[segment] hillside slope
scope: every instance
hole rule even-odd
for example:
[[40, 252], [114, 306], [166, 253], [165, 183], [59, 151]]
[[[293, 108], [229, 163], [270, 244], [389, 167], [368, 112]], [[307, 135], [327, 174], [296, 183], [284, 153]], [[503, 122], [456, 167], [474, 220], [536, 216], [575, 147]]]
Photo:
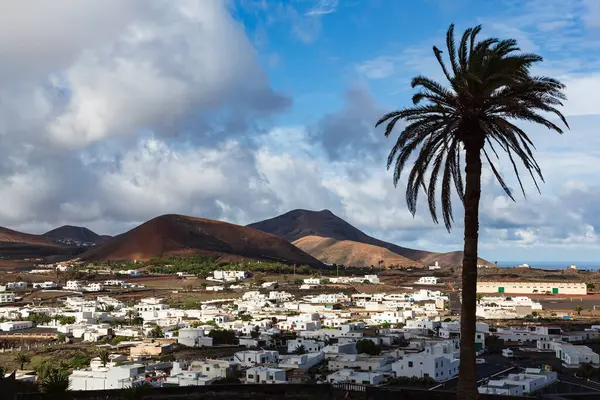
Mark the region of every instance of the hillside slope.
[[335, 239], [340, 241], [347, 240], [363, 243], [385, 248], [397, 254], [417, 261], [432, 253], [425, 251], [412, 249], [403, 247], [374, 238], [368, 235], [337, 216], [328, 210], [314, 211], [297, 209], [273, 218], [248, 225], [249, 227], [280, 236], [291, 242], [306, 236], [317, 236]]
[[52, 230], [42, 235], [54, 239], [66, 239], [80, 242], [85, 243], [94, 243], [98, 244], [106, 242], [109, 237], [99, 235], [87, 228], [77, 226], [65, 225], [58, 228]]
[[81, 258], [85, 260], [148, 260], [152, 258], [179, 255], [203, 254], [210, 255], [231, 255], [254, 259], [276, 261], [317, 266], [323, 266], [321, 262], [281, 238], [250, 228], [219, 221], [179, 215], [163, 215], [146, 222], [135, 228], [125, 233], [114, 237], [105, 244], [92, 249], [83, 254]]
[[[454, 266], [462, 264], [462, 252], [439, 253], [403, 247], [371, 237], [334, 214], [330, 210], [314, 211], [297, 209], [273, 218], [247, 225], [259, 230], [279, 236], [293, 243], [302, 237], [313, 236], [334, 239], [338, 241], [349, 241], [362, 243], [386, 249], [400, 256], [431, 266], [437, 260], [441, 266]], [[481, 259], [479, 263], [491, 265], [491, 263]]]
[[385, 248], [363, 243], [347, 240], [339, 241], [335, 239], [316, 236], [306, 236], [292, 242], [297, 247], [323, 262], [348, 266], [363, 267], [375, 266], [390, 267], [423, 267], [422, 263], [399, 255]]
[[8, 259], [36, 258], [57, 255], [69, 255], [76, 254], [77, 250], [72, 247], [63, 246], [54, 242], [50, 239], [42, 235], [29, 234], [2, 227], [0, 227], [0, 254], [3, 258]]

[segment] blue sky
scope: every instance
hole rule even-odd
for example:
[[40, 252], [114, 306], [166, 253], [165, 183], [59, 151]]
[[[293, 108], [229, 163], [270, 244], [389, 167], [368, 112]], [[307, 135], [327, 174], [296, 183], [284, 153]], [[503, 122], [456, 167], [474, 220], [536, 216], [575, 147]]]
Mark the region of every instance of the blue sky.
[[[443, 46], [446, 29], [453, 22], [459, 35], [466, 27], [483, 24], [482, 36], [514, 37], [524, 51], [540, 53], [545, 59], [535, 72], [559, 78], [567, 84], [568, 103], [563, 107], [572, 129], [563, 136], [523, 124], [538, 146], [537, 158], [547, 178], [540, 195], [527, 183], [528, 199], [508, 200], [486, 170], [481, 208], [480, 255], [490, 260], [598, 260], [600, 256], [600, 210], [599, 203], [600, 141], [596, 132], [600, 119], [600, 21], [600, 2], [593, 0], [404, 1], [310, 0], [132, 0], [128, 1], [58, 0], [49, 5], [45, 0], [28, 0], [0, 5], [0, 52], [5, 60], [0, 67], [0, 144], [6, 153], [0, 163], [3, 194], [0, 198], [0, 225], [30, 232], [43, 232], [63, 224], [84, 225], [101, 233], [116, 234], [163, 213], [180, 213], [246, 224], [297, 208], [329, 209], [371, 235], [409, 247], [438, 251], [458, 250], [462, 245], [460, 206], [455, 207], [457, 224], [450, 234], [432, 222], [422, 203], [414, 219], [406, 209], [402, 181], [396, 190], [384, 163], [392, 142], [372, 126], [383, 113], [410, 103], [410, 77], [421, 73], [440, 80], [442, 76], [431, 51], [433, 45]], [[500, 168], [512, 187], [516, 183], [505, 161]]]

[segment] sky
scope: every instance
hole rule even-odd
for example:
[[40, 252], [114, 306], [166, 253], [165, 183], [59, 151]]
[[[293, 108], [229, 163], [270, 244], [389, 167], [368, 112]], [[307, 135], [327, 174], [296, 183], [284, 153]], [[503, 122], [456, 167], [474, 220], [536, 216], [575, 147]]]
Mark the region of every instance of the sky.
[[[572, 128], [562, 136], [539, 127], [522, 125], [537, 145], [536, 156], [546, 179], [539, 194], [526, 179], [527, 198], [508, 199], [484, 166], [480, 224], [480, 255], [489, 260], [535, 260], [588, 261], [600, 259], [600, 135], [600, 2], [595, 0], [506, 0], [488, 1], [464, 0], [286, 0], [110, 0], [0, 1], [0, 173], [0, 226], [37, 234], [64, 224], [85, 226], [101, 234], [118, 234], [160, 214], [177, 213], [247, 224], [295, 209], [330, 210], [372, 236], [408, 247], [437, 251], [452, 251], [462, 248], [462, 205], [454, 205], [456, 224], [451, 232], [433, 223], [422, 200], [414, 217], [407, 210], [404, 194], [405, 175], [396, 189], [384, 164], [394, 142], [373, 125], [385, 112], [411, 104], [410, 77], [420, 73], [440, 80], [443, 76], [433, 56], [432, 45], [442, 46], [448, 25], [455, 22], [457, 31], [482, 23], [482, 35], [518, 39], [522, 51], [539, 53], [545, 60], [534, 72], [559, 78], [567, 85], [568, 101], [563, 109]], [[511, 187], [517, 185], [511, 166], [503, 162], [500, 169]]]

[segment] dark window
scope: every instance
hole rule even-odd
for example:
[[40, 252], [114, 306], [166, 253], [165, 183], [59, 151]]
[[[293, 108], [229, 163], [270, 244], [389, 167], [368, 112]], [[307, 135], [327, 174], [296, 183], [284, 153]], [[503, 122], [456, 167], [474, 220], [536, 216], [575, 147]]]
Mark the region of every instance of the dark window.
[[413, 362], [411, 361], [408, 362], [408, 367], [412, 368], [413, 366]]

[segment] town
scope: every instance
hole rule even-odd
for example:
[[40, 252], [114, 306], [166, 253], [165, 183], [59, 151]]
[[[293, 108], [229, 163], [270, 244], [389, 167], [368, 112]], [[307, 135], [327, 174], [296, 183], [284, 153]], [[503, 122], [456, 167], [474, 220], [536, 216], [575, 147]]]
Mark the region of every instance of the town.
[[[425, 270], [406, 272], [402, 286], [390, 285], [386, 271], [358, 276], [278, 275], [265, 276], [245, 270], [215, 270], [203, 279], [182, 271], [166, 275], [148, 275], [146, 271], [113, 268], [104, 280], [100, 274], [90, 275], [94, 267], [78, 268], [78, 275], [95, 279], [67, 279], [76, 267], [63, 262], [20, 272], [3, 273], [0, 288], [0, 364], [5, 375], [25, 384], [39, 382], [52, 373], [65, 378], [71, 391], [122, 390], [142, 384], [146, 387], [203, 386], [226, 384], [321, 384], [350, 391], [371, 388], [404, 387], [453, 390], [459, 374], [460, 292], [446, 285], [437, 264]], [[600, 323], [594, 324], [594, 296], [587, 293], [592, 285], [580, 282], [508, 282], [486, 280], [478, 282], [477, 328], [476, 341], [479, 393], [513, 396], [571, 391], [597, 391], [600, 397], [600, 355]], [[8, 281], [13, 275], [29, 280]]]

